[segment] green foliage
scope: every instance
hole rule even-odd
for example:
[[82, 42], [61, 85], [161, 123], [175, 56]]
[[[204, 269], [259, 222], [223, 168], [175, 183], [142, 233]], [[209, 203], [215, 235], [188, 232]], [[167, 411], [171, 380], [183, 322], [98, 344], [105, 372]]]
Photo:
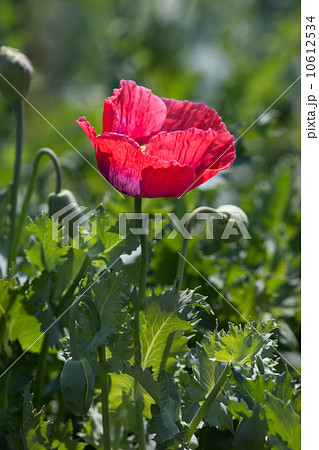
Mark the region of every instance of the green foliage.
[[52, 234], [52, 227], [53, 219], [49, 220], [45, 214], [40, 217], [36, 218], [34, 223], [31, 220], [28, 226], [28, 231], [37, 237], [37, 241], [34, 241], [32, 246], [26, 252], [27, 258], [36, 266], [38, 270], [46, 270], [49, 272], [53, 271], [64, 259], [68, 251], [68, 247], [65, 246], [54, 240]]
[[161, 369], [168, 369], [172, 370], [172, 366], [177, 363], [176, 356], [185, 353], [186, 349], [187, 338], [184, 333], [189, 334], [193, 329], [189, 321], [197, 319], [194, 305], [196, 301], [201, 301], [205, 305], [204, 299], [194, 293], [196, 291], [185, 291], [176, 293], [175, 287], [157, 296], [153, 293], [149, 299], [145, 304], [145, 308], [141, 311], [139, 321], [141, 345], [141, 365], [143, 369], [151, 367], [154, 373], [155, 378]]

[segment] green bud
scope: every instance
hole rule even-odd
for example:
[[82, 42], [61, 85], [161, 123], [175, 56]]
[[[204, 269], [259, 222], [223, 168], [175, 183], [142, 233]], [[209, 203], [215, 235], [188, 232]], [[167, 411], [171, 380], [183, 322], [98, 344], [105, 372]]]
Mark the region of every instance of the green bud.
[[60, 387], [63, 398], [65, 404], [74, 415], [79, 416], [86, 415], [90, 407], [93, 397], [95, 382], [95, 377], [91, 366], [88, 360], [84, 358], [76, 359], [69, 358], [65, 363], [60, 378]]
[[[63, 190], [57, 194], [55, 193], [50, 194], [48, 204], [49, 202], [49, 217], [61, 210], [67, 206], [73, 204], [75, 210], [78, 206], [76, 202], [76, 200], [72, 193], [68, 190]], [[68, 212], [71, 212], [71, 206], [70, 209]]]
[[[213, 223], [213, 235], [214, 239], [220, 239], [225, 242], [236, 242], [240, 240], [243, 236], [243, 232], [247, 231], [247, 228], [249, 224], [248, 218], [244, 211], [240, 208], [234, 205], [222, 205], [215, 210], [224, 215], [224, 219], [215, 219]], [[237, 234], [234, 233], [237, 231]]]
[[[5, 98], [10, 102], [14, 102], [21, 99], [20, 93], [25, 97], [28, 95], [33, 69], [31, 62], [24, 54], [14, 48], [2, 46], [0, 49], [0, 75], [0, 90]], [[12, 84], [17, 91], [12, 88], [8, 82]]]
[[[55, 220], [57, 220], [62, 224], [64, 219], [68, 227], [68, 236], [71, 238], [75, 238], [78, 234], [78, 229], [73, 230], [74, 223], [87, 213], [85, 208], [81, 208], [77, 203], [75, 198], [72, 193], [68, 190], [64, 190], [57, 194], [54, 193], [49, 195], [49, 217], [55, 216]], [[88, 226], [88, 221], [83, 219], [81, 226]]]

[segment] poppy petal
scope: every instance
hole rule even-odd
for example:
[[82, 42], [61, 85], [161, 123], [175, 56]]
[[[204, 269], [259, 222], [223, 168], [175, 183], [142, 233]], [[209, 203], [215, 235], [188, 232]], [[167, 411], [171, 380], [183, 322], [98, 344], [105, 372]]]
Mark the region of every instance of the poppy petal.
[[91, 141], [93, 143], [96, 136], [96, 133], [94, 127], [90, 125], [90, 124], [85, 117], [82, 117], [77, 120], [76, 121], [84, 131]]
[[204, 130], [212, 129], [218, 131], [226, 128], [218, 114], [215, 110], [210, 108], [203, 103], [196, 103], [188, 101], [180, 101], [172, 99], [162, 98], [162, 99], [165, 104], [167, 109], [165, 122], [162, 127], [161, 131], [170, 131], [185, 130], [193, 127]]
[[103, 128], [103, 132], [114, 132], [115, 130], [116, 124], [118, 121], [118, 116], [117, 109], [113, 102], [109, 99], [105, 99], [102, 120]]
[[96, 156], [99, 169], [103, 176], [118, 190], [128, 195], [135, 197], [173, 197], [181, 195], [195, 179], [195, 174], [194, 169], [186, 165], [183, 166], [174, 161], [170, 162], [160, 160], [156, 157], [151, 156], [147, 156], [141, 152], [140, 146], [132, 139], [117, 133], [104, 133], [95, 138], [93, 143], [95, 148]]
[[166, 115], [166, 107], [163, 101], [152, 93], [150, 89], [137, 85], [132, 81], [121, 80], [120, 84], [120, 89], [113, 89], [113, 96], [108, 99], [113, 102], [117, 109], [118, 116], [118, 120], [115, 126], [115, 132], [129, 136], [140, 144], [147, 142], [151, 136], [157, 133], [161, 128], [164, 122]]
[[147, 145], [145, 153], [147, 155], [157, 156], [160, 159], [167, 161], [176, 161], [182, 165], [188, 165], [194, 168], [196, 174], [202, 170], [211, 168], [216, 171], [223, 170], [225, 166], [234, 161], [235, 157], [235, 148], [233, 144], [234, 140], [233, 136], [226, 132], [218, 132], [211, 130], [201, 130], [196, 128], [192, 128], [187, 130], [168, 133], [162, 132], [152, 138]]

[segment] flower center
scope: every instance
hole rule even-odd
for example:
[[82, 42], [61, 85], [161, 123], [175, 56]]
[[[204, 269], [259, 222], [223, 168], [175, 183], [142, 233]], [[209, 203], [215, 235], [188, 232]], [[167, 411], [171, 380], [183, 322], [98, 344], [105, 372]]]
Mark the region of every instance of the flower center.
[[146, 144], [142, 145], [141, 146], [141, 150], [143, 154], [145, 154]]

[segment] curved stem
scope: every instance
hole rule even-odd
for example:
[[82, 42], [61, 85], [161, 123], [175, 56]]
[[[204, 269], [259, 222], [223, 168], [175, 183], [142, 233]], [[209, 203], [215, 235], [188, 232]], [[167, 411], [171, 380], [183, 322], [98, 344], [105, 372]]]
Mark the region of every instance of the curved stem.
[[[141, 363], [141, 352], [139, 332], [139, 303], [145, 299], [146, 287], [146, 280], [148, 265], [148, 241], [147, 234], [140, 235], [141, 249], [141, 261], [138, 296], [139, 301], [134, 303], [134, 344], [136, 349], [135, 352], [135, 363], [140, 366]], [[144, 401], [143, 394], [143, 390], [139, 383], [135, 381], [134, 384], [134, 392], [135, 406], [137, 430], [137, 437], [140, 450], [146, 450], [146, 442], [144, 429], [143, 414]], [[134, 209], [135, 207], [135, 213], [142, 213], [142, 198], [135, 198]]]
[[55, 168], [56, 176], [56, 187], [55, 192], [58, 193], [61, 191], [62, 185], [62, 173], [60, 164], [57, 156], [54, 151], [48, 148], [41, 148], [36, 154], [34, 159], [32, 173], [27, 189], [23, 203], [16, 232], [14, 234], [12, 249], [12, 262], [14, 263], [16, 258], [20, 236], [21, 236], [26, 215], [28, 207], [33, 190], [37, 173], [38, 166], [41, 158], [44, 154], [45, 155], [49, 156]]
[[7, 274], [9, 273], [13, 259], [13, 244], [15, 232], [16, 221], [16, 217], [17, 201], [20, 178], [22, 155], [23, 131], [23, 113], [22, 100], [19, 100], [13, 104], [16, 127], [16, 147], [13, 180], [11, 198], [10, 223], [9, 241], [8, 248]]
[[198, 425], [202, 421], [209, 406], [215, 399], [219, 393], [225, 382], [227, 378], [227, 376], [230, 371], [230, 366], [228, 363], [219, 378], [214, 387], [203, 403], [197, 411], [190, 424], [189, 430], [186, 437], [188, 443], [197, 429]]
[[[185, 260], [187, 252], [189, 240], [187, 237], [183, 237], [182, 247], [179, 258], [177, 272], [176, 276], [177, 280], [177, 284], [176, 289], [178, 291], [182, 289], [183, 278], [185, 266]], [[204, 212], [222, 214], [214, 208], [204, 206], [195, 209], [191, 214], [188, 219], [186, 223], [185, 227], [189, 234], [191, 233], [197, 214]]]
[[102, 368], [100, 374], [100, 379], [102, 394], [102, 412], [103, 434], [103, 446], [104, 450], [111, 450], [110, 431], [109, 415], [109, 411], [108, 390], [109, 390], [108, 383], [108, 376], [106, 368], [105, 345], [102, 345], [99, 349], [99, 360], [102, 365]]

